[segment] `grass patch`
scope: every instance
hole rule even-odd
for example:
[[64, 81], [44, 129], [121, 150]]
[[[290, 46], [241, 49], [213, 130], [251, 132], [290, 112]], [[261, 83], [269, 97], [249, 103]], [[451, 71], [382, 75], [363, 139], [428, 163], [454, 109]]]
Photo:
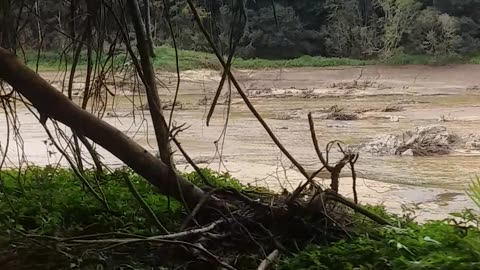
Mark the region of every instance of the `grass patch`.
[[[127, 171], [119, 171], [106, 175], [99, 183], [111, 208], [111, 212], [107, 211], [87, 190], [70, 170], [60, 169], [31, 167], [19, 175], [16, 171], [1, 171], [1, 180], [2, 188], [0, 204], [0, 231], [18, 230], [48, 235], [62, 235], [69, 236], [79, 234], [99, 233], [121, 231], [144, 235], [159, 233], [155, 225], [131, 194], [122, 177], [122, 173], [128, 173], [130, 179], [145, 201], [152, 209], [166, 226], [172, 228], [181, 216], [182, 208], [178, 202], [169, 202], [165, 196], [159, 196], [148, 183], [137, 175]], [[89, 179], [91, 183], [96, 183], [91, 173]]]
[[[220, 69], [221, 66], [218, 62], [217, 58], [213, 54], [188, 50], [178, 50], [179, 60], [179, 64], [180, 70], [207, 69]], [[156, 68], [161, 70], [174, 71], [176, 70], [176, 64], [175, 51], [172, 47], [162, 46], [155, 48], [155, 58], [153, 58], [153, 63]]]
[[384, 62], [385, 64], [394, 65], [437, 65], [460, 64], [480, 64], [480, 55], [476, 54], [470, 55], [463, 55], [443, 56], [420, 55], [398, 54], [389, 59]]
[[[303, 56], [295, 59], [284, 60], [248, 59], [236, 58], [233, 64], [236, 68], [245, 69], [287, 68], [298, 67], [318, 67], [341, 66], [357, 66], [361, 65], [374, 64], [374, 62], [369, 60], [360, 60], [345, 58], [331, 58], [307, 56]], [[221, 65], [214, 54], [188, 50], [178, 50], [180, 70], [209, 69], [221, 69]], [[41, 52], [39, 59], [39, 70], [55, 70], [59, 68], [69, 67], [72, 60], [71, 55], [66, 56], [56, 52]], [[173, 48], [165, 46], [155, 48], [155, 56], [152, 60], [154, 66], [159, 70], [172, 71], [176, 71], [176, 62], [175, 51]], [[35, 68], [37, 59], [37, 52], [33, 51], [27, 51], [25, 55], [28, 64], [31, 68]], [[87, 60], [83, 52], [78, 62], [78, 69], [85, 69], [87, 64]], [[115, 65], [119, 65], [123, 64], [124, 54], [116, 56]]]
[[248, 59], [246, 60], [239, 58], [235, 60], [234, 65], [236, 68], [253, 69], [278, 68], [310, 67], [320, 67], [343, 66], [358, 66], [365, 65], [374, 64], [374, 62], [369, 60], [361, 60], [346, 58], [329, 58], [317, 56], [304, 56], [295, 59], [287, 60], [277, 60], [255, 59]]
[[471, 57], [469, 60], [469, 63], [472, 64], [480, 64], [480, 54], [477, 54], [472, 56]]
[[[126, 173], [135, 187], [163, 224], [169, 228], [175, 228], [185, 213], [183, 207], [176, 201], [169, 201], [167, 197], [156, 193], [149, 183], [136, 174], [129, 170], [120, 170], [104, 175], [97, 187], [101, 188], [112, 211], [107, 211], [103, 205], [93, 196], [71, 170], [63, 169], [31, 167], [22, 172], [8, 170], [0, 172], [0, 232], [12, 230], [19, 230], [49, 235], [62, 235], [67, 236], [86, 233], [85, 228], [97, 233], [120, 231], [143, 235], [159, 234], [155, 224], [131, 194], [123, 178]], [[247, 188], [227, 173], [220, 174], [209, 170], [203, 170], [204, 174], [210, 182], [219, 187], [229, 187], [241, 190]], [[197, 185], [202, 186], [202, 181], [196, 172], [183, 174], [189, 180]], [[96, 187], [94, 172], [87, 172], [87, 180]]]
[[[456, 64], [480, 64], [480, 54], [467, 56], [445, 57], [436, 57], [425, 55], [415, 55], [399, 54], [383, 62], [374, 59], [368, 60], [363, 60], [347, 58], [332, 58], [316, 56], [304, 56], [294, 59], [278, 60], [256, 59], [249, 59], [235, 58], [233, 64], [235, 68], [244, 69], [267, 69], [305, 67], [322, 67], [345, 66], [358, 66], [379, 64], [396, 65], [433, 65]], [[221, 66], [214, 54], [188, 50], [179, 50], [179, 64], [180, 70], [209, 69], [221, 69]], [[59, 52], [41, 52], [39, 59], [39, 70], [56, 70], [71, 66], [72, 59], [71, 55], [67, 56], [63, 55]], [[175, 49], [165, 46], [155, 47], [155, 53], [156, 57], [152, 59], [155, 68], [159, 70], [170, 71], [176, 71]], [[35, 68], [37, 59], [37, 52], [33, 51], [27, 51], [25, 56], [20, 56], [27, 60], [27, 64], [32, 68]], [[121, 53], [114, 58], [114, 65], [119, 66], [124, 64], [125, 60], [125, 54]], [[78, 64], [78, 69], [85, 69], [87, 64], [87, 60], [84, 53], [82, 53]]]

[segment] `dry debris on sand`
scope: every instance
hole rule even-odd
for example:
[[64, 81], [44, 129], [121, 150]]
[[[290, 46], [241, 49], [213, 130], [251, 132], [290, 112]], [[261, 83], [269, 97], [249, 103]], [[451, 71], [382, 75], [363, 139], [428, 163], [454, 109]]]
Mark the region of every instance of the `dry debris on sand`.
[[383, 155], [421, 156], [448, 155], [455, 149], [480, 150], [480, 141], [478, 137], [472, 135], [466, 138], [463, 138], [456, 134], [449, 132], [445, 126], [434, 125], [420, 127], [404, 132], [400, 135], [390, 134], [379, 135], [371, 141], [363, 144], [358, 147], [362, 150], [360, 151]]
[[357, 120], [359, 119], [358, 115], [354, 113], [340, 112], [335, 111], [330, 113], [327, 115], [326, 115], [325, 119], [332, 120], [348, 121]]

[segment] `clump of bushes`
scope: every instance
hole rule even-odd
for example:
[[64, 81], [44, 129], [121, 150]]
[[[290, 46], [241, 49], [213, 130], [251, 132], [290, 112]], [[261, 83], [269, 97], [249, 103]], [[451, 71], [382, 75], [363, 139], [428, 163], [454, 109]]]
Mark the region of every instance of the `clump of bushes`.
[[304, 250], [283, 260], [278, 269], [284, 270], [303, 269], [340, 269], [393, 269], [397, 270], [408, 269], [480, 269], [480, 232], [476, 226], [471, 226], [472, 218], [478, 222], [478, 218], [470, 210], [460, 214], [456, 214], [457, 219], [468, 221], [469, 225], [462, 224], [458, 227], [447, 220], [441, 221], [431, 221], [424, 224], [418, 224], [413, 221], [408, 221], [397, 227], [384, 227], [376, 229], [349, 240], [343, 240], [324, 246], [311, 246]]

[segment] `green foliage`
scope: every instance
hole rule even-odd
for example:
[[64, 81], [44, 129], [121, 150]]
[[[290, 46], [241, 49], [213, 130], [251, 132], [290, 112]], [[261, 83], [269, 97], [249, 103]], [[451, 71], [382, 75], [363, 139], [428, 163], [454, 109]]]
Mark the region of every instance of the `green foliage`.
[[[177, 202], [157, 193], [151, 185], [135, 173], [128, 169], [120, 169], [103, 175], [97, 185], [94, 172], [86, 171], [86, 178], [97, 190], [101, 188], [111, 210], [109, 210], [93, 196], [71, 170], [51, 167], [39, 168], [35, 166], [21, 171], [11, 170], [0, 171], [0, 254], [1, 268], [16, 269], [152, 269], [153, 266], [173, 264], [175, 254], [165, 254], [147, 245], [130, 246], [118, 253], [108, 249], [92, 252], [83, 250], [88, 246], [68, 248], [68, 255], [41, 241], [54, 236], [63, 238], [78, 237], [99, 238], [114, 237], [112, 233], [127, 235], [146, 236], [161, 234], [155, 221], [134, 197], [126, 184], [125, 177], [129, 179], [144, 201], [164, 226], [171, 232], [177, 231], [186, 214], [182, 206]], [[218, 186], [240, 189], [246, 188], [228, 174], [221, 174], [205, 169], [203, 172], [211, 182]], [[13, 268], [3, 265], [3, 257], [13, 253], [17, 254], [16, 264]], [[200, 179], [196, 173], [187, 173], [185, 177], [200, 185]], [[24, 233], [31, 236], [24, 238]]]
[[291, 257], [286, 258], [278, 268], [282, 270], [305, 269], [398, 269], [476, 269], [480, 269], [480, 233], [477, 228], [463, 228], [450, 225], [444, 221], [433, 221], [422, 225], [412, 222], [401, 228], [391, 227], [386, 227], [378, 229], [374, 232], [357, 237], [351, 240], [343, 240], [327, 246], [312, 246]]
[[442, 56], [435, 56], [422, 54], [410, 55], [401, 53], [393, 56], [385, 61], [383, 63], [394, 65], [435, 65], [458, 64], [475, 64], [476, 58], [472, 57], [463, 57], [458, 55]]
[[480, 64], [480, 55], [476, 55], [472, 56], [469, 60], [468, 63], [473, 64]]
[[[135, 173], [127, 169], [118, 170], [105, 175], [100, 179], [98, 184], [105, 196], [111, 211], [107, 210], [82, 184], [71, 170], [49, 167], [42, 168], [31, 167], [24, 171], [5, 170], [0, 172], [0, 232], [16, 230], [44, 235], [67, 235], [112, 232], [119, 231], [144, 235], [157, 234], [158, 230], [155, 223], [148, 215], [130, 192], [123, 178], [126, 174], [147, 204], [166, 227], [172, 228], [180, 221], [184, 214], [182, 206], [177, 202], [155, 192], [150, 184]], [[203, 173], [212, 184], [218, 187], [227, 187], [240, 189], [249, 189], [227, 173], [218, 173], [204, 168]], [[199, 186], [204, 185], [196, 172], [183, 174], [186, 178]], [[95, 183], [95, 174], [87, 171], [87, 178], [91, 183]]]
[[[287, 60], [246, 59], [237, 58], [233, 61], [236, 68], [251, 69], [276, 68], [301, 67], [309, 67], [350, 66], [373, 64], [373, 61], [361, 60], [345, 58], [303, 56], [298, 58]], [[215, 55], [208, 53], [189, 50], [179, 50], [179, 62], [180, 70], [205, 69], [220, 69], [221, 67]], [[175, 52], [173, 48], [165, 46], [161, 46], [154, 49], [156, 56], [153, 60], [153, 64], [158, 70], [175, 71], [176, 65]], [[39, 59], [40, 70], [54, 70], [65, 65], [65, 60], [60, 58], [59, 53], [49, 52], [42, 52]], [[37, 54], [30, 50], [26, 55], [28, 60], [28, 66], [35, 68]], [[78, 65], [78, 69], [86, 69], [86, 59], [80, 58]], [[116, 61], [116, 65], [121, 65], [120, 61], [119, 57]], [[71, 59], [67, 59], [67, 63], [71, 63]]]
[[326, 0], [325, 6], [329, 12], [328, 23], [321, 29], [324, 40], [326, 54], [330, 56], [347, 57], [364, 57], [374, 55], [380, 45], [381, 40], [377, 36], [380, 22], [377, 15], [372, 12], [374, 6], [372, 2], [365, 8], [361, 5], [366, 4], [355, 0]]
[[458, 54], [462, 42], [462, 38], [460, 35], [460, 25], [458, 19], [447, 14], [443, 14], [435, 8], [427, 8], [420, 13], [414, 24], [415, 26], [409, 36], [409, 50], [413, 51], [417, 53], [426, 54], [439, 57], [450, 57]]
[[[119, 231], [141, 234], [153, 234], [158, 232], [154, 222], [149, 220], [148, 216], [130, 193], [121, 176], [126, 171], [119, 171], [106, 175], [99, 184], [103, 191], [112, 211], [107, 211], [98, 200], [93, 197], [70, 170], [51, 168], [53, 167], [39, 168], [31, 167], [20, 174], [10, 170], [1, 172], [0, 207], [0, 231], [6, 231], [17, 230], [39, 234], [56, 235], [64, 235], [97, 233]], [[167, 197], [156, 194], [150, 185], [135, 174], [127, 171], [131, 180], [145, 201], [157, 215], [161, 222], [170, 227], [174, 225], [180, 216], [182, 208], [179, 203], [171, 201], [169, 210]], [[93, 182], [93, 174], [90, 174], [89, 180]]]
[[387, 59], [395, 55], [395, 51], [399, 49], [399, 45], [404, 34], [414, 28], [414, 18], [416, 17], [421, 6], [422, 5], [415, 0], [377, 0], [378, 5], [382, 8], [384, 15], [381, 21], [383, 24], [382, 35], [382, 44], [379, 51], [380, 57], [384, 59]]
[[[402, 53], [398, 53], [384, 61], [376, 60], [364, 60], [348, 58], [327, 57], [313, 56], [302, 56], [298, 58], [287, 60], [249, 59], [236, 58], [233, 63], [235, 68], [244, 69], [294, 68], [297, 67], [320, 67], [343, 66], [352, 66], [371, 65], [381, 63], [396, 65], [407, 65], [411, 64], [420, 65], [434, 65], [454, 63], [459, 63], [480, 64], [480, 55], [462, 56], [458, 55], [442, 56], [435, 56], [423, 54], [418, 54], [414, 55]], [[179, 50], [179, 64], [181, 70], [204, 69], [220, 69], [221, 67], [216, 58], [213, 54], [188, 50]], [[155, 48], [156, 57], [153, 59], [153, 63], [158, 70], [163, 70], [172, 72], [176, 70], [175, 52], [173, 48], [165, 46]], [[51, 52], [42, 52], [40, 59], [39, 66], [40, 70], [54, 70], [65, 65], [64, 60], [59, 58], [59, 54]], [[29, 66], [35, 69], [36, 61], [36, 56], [35, 52], [28, 52], [27, 57]], [[86, 59], [81, 58], [78, 65], [78, 69], [86, 69]], [[117, 59], [115, 64], [120, 65], [120, 59]]]
[[468, 196], [474, 201], [479, 208], [480, 208], [480, 177], [477, 176], [475, 180], [473, 180], [469, 186], [469, 190], [467, 192]]
[[[241, 190], [248, 188], [242, 184], [238, 180], [234, 178], [227, 172], [219, 173], [209, 169], [201, 169], [202, 173], [205, 177], [213, 186], [223, 188], [221, 187], [226, 187]], [[205, 185], [201, 177], [195, 172], [185, 173], [182, 175], [188, 180], [197, 186], [201, 187]]]
[[[247, 9], [247, 23], [243, 37], [239, 45], [238, 55], [245, 58], [253, 58], [260, 57], [268, 59], [279, 59], [279, 55], [283, 59], [289, 59], [301, 56], [307, 54], [314, 54], [319, 51], [315, 43], [320, 43], [320, 36], [318, 32], [304, 29], [300, 19], [292, 7], [286, 7], [276, 3], [274, 9], [272, 6], [262, 7], [258, 9]], [[232, 16], [228, 13], [227, 16]]]
[[374, 63], [371, 61], [345, 58], [341, 58], [329, 57], [331, 58], [323, 57], [304, 56], [289, 60], [276, 60], [254, 59], [250, 59], [246, 60], [242, 59], [237, 59], [234, 63], [235, 67], [240, 68], [252, 69], [267, 68], [277, 68], [300, 67], [317, 67], [340, 66], [355, 66], [371, 64]]
[[[220, 69], [220, 65], [217, 59], [213, 54], [189, 50], [179, 50], [179, 64], [180, 70], [187, 70], [203, 68], [210, 69]], [[175, 52], [173, 47], [162, 46], [155, 48], [155, 53], [156, 57], [152, 60], [155, 67], [161, 70], [173, 71], [176, 70], [176, 63]]]
[[[378, 57], [385, 59], [397, 53], [442, 55], [454, 53], [467, 54], [476, 53], [480, 48], [480, 0], [322, 0], [304, 0], [300, 1], [282, 0], [267, 0], [245, 1], [226, 1], [207, 1], [193, 0], [202, 21], [218, 48], [224, 52], [228, 50], [229, 37], [232, 30], [232, 19], [240, 6], [247, 17], [243, 37], [237, 48], [237, 55], [244, 58], [291, 59], [304, 55], [363, 58]], [[4, 36], [4, 42], [13, 38], [11, 32], [17, 28], [18, 48], [36, 50], [39, 46], [42, 51], [68, 51], [70, 55], [74, 49], [71, 45], [71, 5], [50, 0], [37, 1], [38, 7], [33, 0], [8, 2], [3, 8], [6, 12], [0, 12], [0, 22], [3, 18], [6, 31], [0, 31], [0, 36]], [[165, 10], [164, 1], [153, 1], [151, 20], [152, 36], [154, 44], [173, 45], [169, 26], [165, 22], [165, 14], [169, 15], [175, 37], [179, 48], [190, 50], [212, 52], [194, 19], [186, 0], [168, 0], [169, 10]], [[96, 47], [99, 38], [103, 39], [105, 50], [112, 43], [119, 28], [109, 12], [98, 14], [98, 22], [104, 23], [109, 33], [100, 34], [98, 29], [93, 30], [92, 46]], [[76, 4], [75, 14], [78, 20], [75, 25], [75, 32], [77, 39], [82, 35], [85, 25], [80, 22], [87, 11], [86, 3], [94, 3], [82, 1]], [[56, 65], [48, 65], [48, 59], [44, 59], [45, 68], [59, 67]], [[31, 16], [32, 9], [37, 9], [39, 18]], [[124, 8], [115, 2], [114, 10]], [[132, 28], [127, 27], [129, 36], [133, 37]], [[139, 1], [143, 11], [144, 1]], [[16, 18], [21, 18], [20, 22], [15, 22]], [[190, 64], [185, 63], [187, 70]], [[23, 8], [23, 4], [31, 8]]]
[[[40, 235], [48, 235], [64, 237], [111, 232], [122, 232], [132, 234], [146, 235], [159, 234], [155, 224], [131, 194], [122, 177], [127, 175], [146, 202], [164, 225], [173, 230], [179, 225], [185, 214], [180, 204], [156, 193], [148, 183], [127, 168], [106, 174], [99, 180], [99, 184], [111, 209], [107, 211], [102, 204], [92, 196], [70, 170], [49, 167], [43, 168], [31, 167], [23, 171], [5, 170], [0, 172], [0, 246], [6, 247], [14, 234], [18, 232]], [[480, 269], [480, 243], [479, 218], [472, 210], [453, 215], [458, 226], [449, 225], [448, 221], [432, 221], [425, 224], [416, 224], [408, 216], [401, 218], [388, 214], [382, 206], [367, 206], [370, 210], [387, 219], [396, 220], [395, 226], [379, 227], [370, 222], [357, 223], [352, 232], [354, 238], [336, 242], [323, 246], [311, 246], [284, 259], [277, 267], [282, 270], [301, 269], [464, 269]], [[214, 186], [227, 187], [243, 190], [251, 190], [255, 188], [242, 185], [239, 181], [227, 173], [217, 173], [207, 169], [201, 171]], [[203, 186], [201, 179], [196, 173], [186, 173], [182, 175], [196, 185]], [[480, 179], [472, 184], [473, 198], [480, 187]], [[95, 182], [94, 172], [87, 172], [87, 180]], [[361, 220], [365, 218], [359, 215], [356, 219]]]

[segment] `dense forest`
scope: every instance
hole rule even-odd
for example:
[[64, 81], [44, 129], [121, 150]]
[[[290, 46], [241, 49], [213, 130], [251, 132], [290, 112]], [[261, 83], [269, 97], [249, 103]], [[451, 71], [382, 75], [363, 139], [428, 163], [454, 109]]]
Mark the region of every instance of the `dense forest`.
[[[443, 57], [476, 53], [480, 48], [480, 0], [277, 0], [249, 0], [245, 1], [203, 0], [196, 0], [195, 3], [205, 24], [218, 45], [225, 52], [230, 46], [233, 32], [234, 41], [238, 41], [236, 55], [245, 58], [281, 59], [298, 57], [302, 55], [318, 55], [330, 57], [387, 58], [397, 54], [424, 54]], [[0, 16], [0, 25], [14, 31], [2, 31], [3, 35], [1, 39], [4, 47], [9, 43], [17, 43], [30, 48], [37, 48], [41, 46], [43, 50], [61, 50], [68, 47], [68, 36], [82, 35], [82, 29], [87, 29], [83, 19], [90, 13], [100, 12], [105, 16], [110, 16], [108, 11], [96, 8], [98, 1], [89, 1], [90, 7], [85, 8], [83, 1], [24, 0], [20, 1], [1, 1], [11, 8], [2, 8], [3, 12]], [[179, 48], [208, 51], [209, 46], [197, 26], [185, 0], [158, 0], [156, 1], [142, 1], [142, 12], [149, 21], [149, 30], [155, 45], [173, 45], [172, 32]], [[129, 19], [125, 18], [110, 18], [112, 25], [98, 25], [93, 22], [91, 27], [98, 32], [99, 27], [114, 27], [116, 19]], [[107, 44], [115, 39], [115, 33], [105, 37]]]

